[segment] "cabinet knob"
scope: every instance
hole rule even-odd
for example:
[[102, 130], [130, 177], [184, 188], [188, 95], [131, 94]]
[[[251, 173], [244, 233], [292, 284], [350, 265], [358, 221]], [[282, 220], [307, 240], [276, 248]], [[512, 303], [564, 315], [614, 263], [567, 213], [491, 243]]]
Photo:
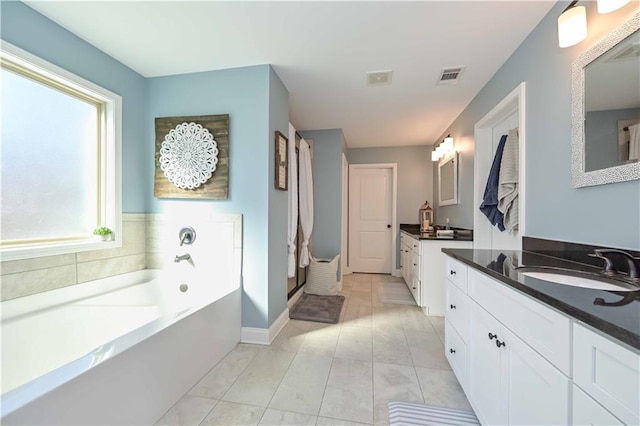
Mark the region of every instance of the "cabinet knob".
[[496, 345], [499, 349], [501, 346], [505, 346], [506, 345], [505, 342], [501, 342], [500, 340], [496, 340]]
[[456, 309], [456, 305], [450, 304], [450, 309]]
[[413, 290], [416, 290], [416, 287], [413, 287]]
[[413, 266], [417, 266], [418, 265], [414, 263]]
[[494, 340], [492, 339], [497, 338], [497, 335], [494, 334], [490, 332], [488, 334], [489, 340]]
[[454, 349], [450, 348], [450, 350], [449, 350], [451, 354], [457, 353], [456, 352]]
[[456, 275], [456, 271], [452, 270], [450, 270], [450, 275]]
[[387, 228], [391, 228], [391, 225], [389, 224], [388, 223]]

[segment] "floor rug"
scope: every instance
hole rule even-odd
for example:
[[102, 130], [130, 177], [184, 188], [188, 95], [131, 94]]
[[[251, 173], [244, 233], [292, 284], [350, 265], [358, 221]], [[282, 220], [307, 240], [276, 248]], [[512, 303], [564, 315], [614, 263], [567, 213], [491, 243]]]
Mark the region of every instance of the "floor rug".
[[470, 426], [481, 425], [473, 412], [456, 409], [424, 405], [415, 403], [397, 402], [392, 401], [388, 402], [389, 420], [390, 426], [409, 426], [418, 425], [422, 426], [439, 425], [451, 425]]
[[291, 319], [329, 323], [338, 323], [341, 311], [346, 297], [340, 295], [332, 296], [324, 296], [312, 295], [304, 293], [291, 310], [289, 315]]
[[378, 286], [378, 295], [381, 302], [391, 304], [398, 304], [417, 305], [413, 297], [413, 296], [404, 282], [381, 282]]

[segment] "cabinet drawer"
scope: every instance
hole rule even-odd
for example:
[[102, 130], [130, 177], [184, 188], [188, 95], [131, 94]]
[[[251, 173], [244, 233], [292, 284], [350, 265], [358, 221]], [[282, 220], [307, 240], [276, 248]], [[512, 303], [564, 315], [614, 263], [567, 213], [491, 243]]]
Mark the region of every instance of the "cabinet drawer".
[[467, 360], [466, 345], [448, 320], [445, 320], [445, 354], [459, 382], [463, 389], [466, 389], [467, 367]]
[[571, 373], [570, 365], [571, 361], [570, 349], [571, 335], [571, 322], [569, 318], [520, 293], [516, 290], [498, 282], [486, 275], [474, 270], [469, 270], [468, 275], [469, 296], [545, 358], [553, 364], [566, 375], [570, 377]]
[[579, 324], [575, 323], [573, 329], [574, 336], [573, 347], [574, 382], [587, 393], [613, 414], [627, 424], [640, 424], [640, 355], [594, 332]]
[[463, 264], [455, 260], [450, 257], [446, 257], [446, 263], [445, 276], [461, 289], [463, 293], [467, 294], [467, 267]]
[[622, 425], [623, 423], [586, 394], [574, 384], [573, 387], [573, 400], [572, 407], [573, 425], [592, 425], [596, 426], [615, 425]]
[[445, 283], [446, 296], [445, 317], [451, 324], [463, 341], [467, 342], [467, 324], [468, 313], [467, 296], [462, 293], [460, 289], [447, 279]]

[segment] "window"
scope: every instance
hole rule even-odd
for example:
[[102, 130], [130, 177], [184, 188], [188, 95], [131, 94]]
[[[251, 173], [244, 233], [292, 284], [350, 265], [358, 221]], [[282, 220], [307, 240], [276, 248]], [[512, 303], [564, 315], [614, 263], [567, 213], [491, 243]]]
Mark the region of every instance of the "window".
[[[25, 258], [113, 247], [121, 245], [120, 144], [121, 97], [2, 41], [0, 56], [1, 108], [0, 203], [1, 215], [0, 228], [2, 260]], [[114, 230], [115, 240], [103, 244], [94, 240], [92, 233], [97, 226], [106, 226]]]

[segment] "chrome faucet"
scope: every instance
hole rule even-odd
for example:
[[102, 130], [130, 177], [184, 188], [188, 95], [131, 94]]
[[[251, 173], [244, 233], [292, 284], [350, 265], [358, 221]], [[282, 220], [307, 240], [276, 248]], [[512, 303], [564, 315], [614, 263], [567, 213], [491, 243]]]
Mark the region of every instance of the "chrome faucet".
[[184, 260], [189, 261], [191, 260], [191, 255], [187, 253], [188, 254], [180, 255], [176, 255], [175, 259], [174, 257], [174, 262], [177, 263]]
[[617, 272], [609, 256], [613, 254], [621, 256], [626, 260], [628, 267], [628, 278], [635, 280], [640, 280], [640, 258], [636, 257], [625, 251], [616, 249], [595, 249], [592, 257], [602, 258], [605, 262], [605, 273], [610, 274], [614, 274]]

